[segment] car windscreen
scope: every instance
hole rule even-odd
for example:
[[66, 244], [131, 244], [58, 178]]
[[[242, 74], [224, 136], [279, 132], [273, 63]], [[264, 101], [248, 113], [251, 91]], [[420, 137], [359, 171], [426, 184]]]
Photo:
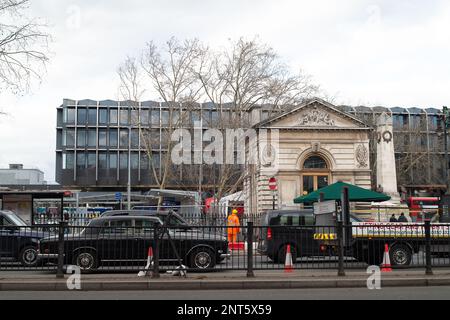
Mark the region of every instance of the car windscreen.
[[8, 214], [10, 213], [6, 214], [6, 215], [8, 219], [9, 220], [16, 226], [27, 226], [27, 223], [18, 216], [17, 216], [13, 214]]

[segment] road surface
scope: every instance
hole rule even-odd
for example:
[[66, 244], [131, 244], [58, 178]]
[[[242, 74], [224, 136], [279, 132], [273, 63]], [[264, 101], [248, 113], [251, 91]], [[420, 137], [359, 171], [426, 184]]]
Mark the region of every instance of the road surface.
[[410, 287], [408, 288], [386, 288], [372, 291], [364, 288], [353, 289], [349, 288], [335, 289], [314, 289], [262, 290], [222, 290], [200, 291], [115, 291], [87, 292], [12, 292], [0, 291], [0, 300], [19, 299], [29, 300], [40, 299], [46, 300], [61, 299], [90, 300], [104, 299], [109, 300], [212, 300], [230, 301], [257, 300], [332, 300], [336, 299], [349, 300], [442, 300], [450, 300], [450, 287], [420, 287], [416, 288]]

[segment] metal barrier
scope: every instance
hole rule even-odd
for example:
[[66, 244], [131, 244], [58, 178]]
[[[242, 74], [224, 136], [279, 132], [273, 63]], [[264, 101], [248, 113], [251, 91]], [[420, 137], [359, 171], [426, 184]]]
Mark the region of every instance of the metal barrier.
[[[346, 269], [362, 269], [370, 265], [379, 265], [383, 262], [385, 246], [388, 245], [391, 262], [394, 268], [424, 268], [428, 274], [432, 274], [432, 267], [450, 267], [450, 225], [410, 224], [371, 224], [344, 226], [260, 226], [251, 222], [239, 228], [216, 225], [194, 225], [186, 227], [165, 227], [148, 218], [131, 219], [101, 219], [101, 224], [92, 223], [88, 226], [71, 226], [64, 222], [57, 225], [39, 225], [28, 227], [3, 227], [0, 231], [0, 271], [31, 271], [56, 272], [61, 277], [65, 265], [79, 265], [84, 272], [137, 272], [145, 269], [150, 247], [153, 252], [153, 271], [164, 272], [185, 268], [189, 271], [206, 271], [239, 270], [247, 271], [248, 276], [253, 276], [255, 270], [284, 270], [289, 246], [294, 269], [322, 269], [337, 270], [342, 276]], [[236, 243], [231, 242], [238, 231]]]

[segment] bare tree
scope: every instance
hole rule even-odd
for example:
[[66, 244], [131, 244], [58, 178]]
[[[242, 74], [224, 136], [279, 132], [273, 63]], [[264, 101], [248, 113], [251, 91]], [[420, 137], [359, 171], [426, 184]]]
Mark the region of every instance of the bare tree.
[[0, 0], [0, 91], [5, 90], [11, 91], [15, 94], [29, 90], [30, 86], [30, 81], [33, 79], [41, 80], [41, 76], [49, 59], [48, 56], [48, 43], [50, 36], [45, 31], [45, 25], [39, 23], [37, 19], [25, 17], [25, 12], [29, 4], [30, 0]]
[[[141, 57], [140, 62], [132, 58], [128, 58], [118, 71], [121, 82], [121, 93], [123, 97], [137, 103], [144, 91], [152, 92], [150, 93], [163, 104], [165, 117], [161, 120], [163, 123], [161, 135], [155, 135], [151, 128], [139, 122], [139, 132], [147, 155], [154, 180], [160, 189], [165, 189], [171, 178], [176, 177], [177, 169], [173, 165], [171, 159], [171, 152], [175, 143], [170, 139], [175, 129], [180, 128], [182, 123], [187, 123], [192, 102], [198, 100], [201, 87], [193, 71], [194, 65], [198, 63], [201, 53], [199, 42], [195, 40], [187, 40], [180, 42], [172, 37], [161, 49], [152, 42], [148, 43]], [[163, 145], [163, 153], [159, 147], [161, 141]], [[162, 159], [154, 159], [155, 155]], [[137, 104], [131, 107], [137, 108]]]
[[[152, 42], [148, 43], [139, 63], [134, 58], [128, 58], [119, 70], [122, 96], [131, 101], [138, 101], [143, 91], [160, 100], [168, 114], [167, 123], [163, 124], [162, 137], [156, 137], [163, 142], [164, 149], [162, 153], [161, 166], [157, 166], [151, 161], [153, 177], [160, 189], [164, 189], [170, 181], [176, 180], [180, 188], [197, 183], [200, 191], [203, 183], [211, 187], [210, 191], [219, 199], [228, 193], [232, 193], [242, 188], [245, 172], [243, 166], [238, 164], [186, 165], [183, 170], [173, 165], [171, 157], [172, 149], [176, 143], [171, 140], [172, 133], [181, 127], [190, 131], [191, 135], [194, 130], [194, 119], [201, 120], [198, 103], [209, 103], [218, 116], [203, 124], [202, 128], [212, 128], [220, 130], [225, 137], [225, 129], [247, 129], [251, 127], [251, 122], [248, 118], [249, 111], [254, 107], [264, 105], [271, 115], [297, 104], [318, 92], [318, 87], [312, 84], [310, 77], [301, 72], [293, 75], [287, 66], [281, 62], [274, 50], [256, 39], [249, 41], [242, 39], [231, 43], [227, 50], [215, 51], [201, 45], [198, 40], [179, 41], [172, 37], [162, 48], [158, 47]], [[147, 126], [142, 125], [139, 130], [149, 159], [160, 152], [152, 147], [159, 144], [154, 141], [155, 137]]]
[[[202, 84], [204, 97], [207, 101], [212, 102], [216, 109], [221, 111], [220, 120], [211, 125], [223, 131], [232, 128], [240, 128], [245, 129], [250, 127], [251, 121], [246, 116], [253, 107], [260, 106], [265, 106], [270, 117], [291, 107], [318, 93], [318, 86], [313, 85], [310, 77], [301, 71], [297, 74], [292, 74], [287, 65], [281, 62], [275, 51], [270, 47], [256, 39], [249, 41], [242, 38], [234, 42], [230, 42], [229, 48], [221, 52], [206, 51], [203, 56], [203, 63], [198, 65], [197, 75]], [[216, 170], [215, 179], [215, 196], [219, 199], [227, 193], [232, 193], [241, 187], [246, 174], [242, 166], [227, 164], [220, 164]], [[225, 113], [231, 111], [230, 115]]]

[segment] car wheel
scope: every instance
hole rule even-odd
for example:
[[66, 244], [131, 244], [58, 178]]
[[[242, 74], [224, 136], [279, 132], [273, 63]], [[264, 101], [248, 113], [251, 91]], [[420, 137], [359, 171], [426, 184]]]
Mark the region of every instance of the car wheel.
[[36, 247], [32, 246], [28, 246], [24, 248], [23, 248], [20, 253], [19, 255], [19, 259], [21, 263], [24, 267], [34, 267], [37, 265], [38, 261], [38, 255]]
[[411, 264], [412, 257], [412, 253], [410, 248], [407, 246], [402, 244], [398, 244], [393, 246], [390, 250], [390, 257], [391, 263], [392, 265], [403, 266], [407, 266]]
[[190, 267], [196, 269], [204, 270], [213, 268], [215, 266], [216, 260], [214, 252], [211, 249], [207, 248], [198, 248], [193, 251], [190, 256]]
[[87, 273], [95, 271], [97, 268], [97, 260], [96, 255], [94, 252], [90, 251], [81, 251], [83, 252], [78, 252], [75, 256], [73, 264], [79, 267], [81, 271], [82, 272]]
[[[280, 249], [278, 253], [278, 257], [277, 262], [281, 263], [285, 263], [286, 259], [287, 245], [283, 245]], [[291, 245], [291, 250], [292, 262], [295, 263], [297, 258], [296, 246]]]

